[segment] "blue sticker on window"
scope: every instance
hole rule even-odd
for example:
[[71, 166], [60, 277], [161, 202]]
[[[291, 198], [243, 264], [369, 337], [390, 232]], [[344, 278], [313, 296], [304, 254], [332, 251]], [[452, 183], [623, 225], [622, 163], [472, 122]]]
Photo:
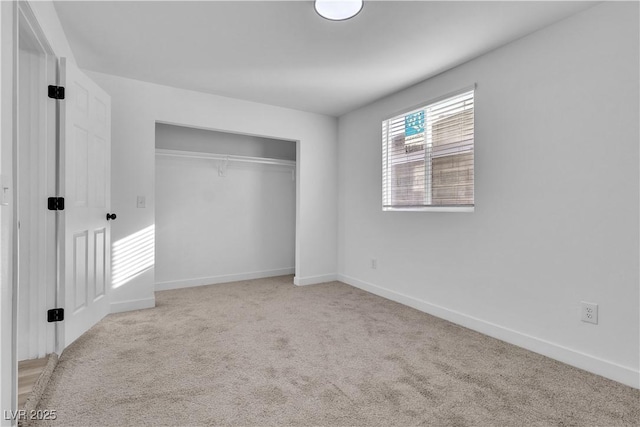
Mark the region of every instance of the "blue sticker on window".
[[411, 114], [405, 116], [405, 136], [410, 136], [425, 132], [424, 131], [425, 117], [424, 110]]

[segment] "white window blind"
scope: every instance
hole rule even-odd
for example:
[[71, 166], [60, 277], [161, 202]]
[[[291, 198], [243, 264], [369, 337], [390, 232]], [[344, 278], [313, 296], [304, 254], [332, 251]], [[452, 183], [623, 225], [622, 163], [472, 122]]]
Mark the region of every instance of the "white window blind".
[[474, 203], [474, 89], [411, 110], [382, 122], [383, 167], [383, 210], [406, 210], [425, 209], [431, 207], [473, 207]]

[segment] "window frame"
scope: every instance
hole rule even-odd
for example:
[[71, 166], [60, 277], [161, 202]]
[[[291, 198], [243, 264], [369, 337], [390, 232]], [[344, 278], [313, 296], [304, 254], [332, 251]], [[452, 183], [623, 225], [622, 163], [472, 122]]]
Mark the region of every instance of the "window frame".
[[[466, 205], [454, 206], [450, 205], [442, 206], [435, 205], [413, 206], [385, 206], [385, 178], [389, 179], [386, 174], [390, 171], [389, 163], [388, 145], [393, 142], [389, 140], [389, 134], [385, 135], [384, 128], [384, 124], [397, 117], [408, 114], [421, 109], [425, 109], [431, 105], [447, 99], [461, 95], [467, 92], [474, 91], [473, 98], [473, 109], [475, 118], [476, 98], [476, 94], [477, 84], [473, 84], [428, 100], [407, 108], [398, 111], [383, 118], [381, 122], [382, 160], [382, 189], [381, 193], [382, 197], [381, 203], [383, 212], [449, 212], [470, 213], [475, 211], [475, 150], [476, 146], [475, 133], [475, 122], [474, 120], [473, 132], [474, 136], [473, 141], [474, 165], [473, 172], [473, 205]], [[431, 164], [433, 156], [432, 154], [429, 158], [425, 158], [425, 170], [431, 173]], [[431, 204], [432, 190], [430, 186], [426, 198]], [[425, 111], [425, 129], [427, 125], [428, 116]], [[424, 145], [426, 149], [427, 141], [426, 128]], [[387, 158], [387, 164], [384, 163]]]

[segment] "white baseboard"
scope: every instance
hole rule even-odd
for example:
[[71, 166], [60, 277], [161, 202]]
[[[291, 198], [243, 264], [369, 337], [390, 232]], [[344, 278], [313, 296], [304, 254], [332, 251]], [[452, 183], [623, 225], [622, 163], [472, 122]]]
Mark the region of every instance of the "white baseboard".
[[151, 308], [155, 307], [155, 297], [150, 297], [152, 298], [148, 298], [119, 302], [115, 302], [110, 304], [110, 313], [117, 313]]
[[570, 365], [616, 381], [635, 388], [640, 388], [640, 371], [605, 360], [538, 338], [452, 310], [406, 295], [338, 273], [337, 280], [366, 291], [460, 325], [492, 337], [543, 355]]
[[310, 276], [306, 277], [302, 277], [294, 276], [294, 284], [298, 286], [302, 286], [316, 284], [329, 282], [337, 280], [337, 274], [325, 274], [327, 275]]
[[223, 283], [279, 276], [294, 274], [295, 270], [294, 266], [289, 268], [285, 268], [270, 270], [243, 273], [206, 277], [158, 282], [155, 285], [155, 290], [159, 291], [192, 287]]

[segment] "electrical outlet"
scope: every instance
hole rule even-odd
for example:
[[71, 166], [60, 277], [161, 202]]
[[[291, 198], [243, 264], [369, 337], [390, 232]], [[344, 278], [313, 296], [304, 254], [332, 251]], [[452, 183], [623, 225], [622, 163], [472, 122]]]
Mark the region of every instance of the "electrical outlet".
[[371, 259], [371, 268], [373, 269], [377, 269], [377, 259]]
[[582, 314], [581, 321], [589, 323], [598, 324], [598, 306], [597, 304], [585, 302], [583, 300], [582, 305]]

